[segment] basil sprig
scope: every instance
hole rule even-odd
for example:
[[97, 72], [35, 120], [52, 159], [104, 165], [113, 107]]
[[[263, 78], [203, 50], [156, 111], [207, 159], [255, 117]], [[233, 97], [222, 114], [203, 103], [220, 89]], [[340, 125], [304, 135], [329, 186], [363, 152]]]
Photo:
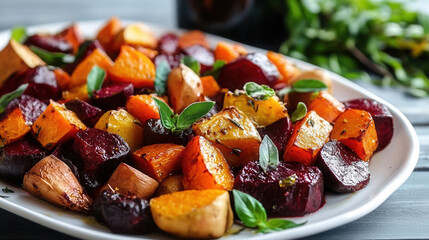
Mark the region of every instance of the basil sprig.
[[15, 99], [16, 98], [20, 97], [27, 88], [28, 87], [28, 83], [20, 85], [16, 90], [15, 90], [0, 97], [0, 113], [2, 113], [11, 101]]
[[284, 219], [272, 219], [268, 220], [267, 217], [266, 211], [262, 204], [258, 200], [247, 194], [243, 192], [234, 189], [233, 191], [235, 212], [236, 212], [238, 216], [245, 226], [253, 228], [257, 228], [258, 232], [265, 233], [283, 230], [300, 226], [306, 224], [306, 222], [298, 224], [288, 220]]
[[276, 169], [279, 163], [279, 155], [277, 147], [275, 145], [270, 138], [266, 135], [265, 136], [260, 146], [259, 151], [259, 163], [264, 172], [266, 173], [269, 171]]
[[297, 92], [301, 93], [316, 92], [322, 91], [328, 89], [328, 86], [323, 82], [319, 80], [315, 79], [303, 79], [296, 82], [290, 87], [286, 87], [277, 92], [277, 95], [282, 98], [285, 95], [291, 92]]
[[295, 122], [304, 118], [307, 113], [307, 109], [306, 105], [302, 102], [299, 102], [297, 105], [296, 110], [292, 113], [291, 117], [291, 121], [294, 122]]
[[256, 83], [252, 82], [247, 82], [244, 86], [243, 88], [247, 95], [257, 100], [266, 100], [275, 95], [275, 91], [269, 87], [265, 85], [260, 85]]
[[156, 68], [156, 72], [154, 84], [155, 89], [157, 94], [160, 96], [164, 95], [166, 91], [166, 88], [168, 76], [171, 71], [171, 69], [169, 63], [166, 61], [162, 61]]
[[214, 106], [215, 102], [210, 101], [193, 103], [183, 110], [180, 115], [174, 114], [167, 104], [160, 100], [154, 97], [154, 99], [158, 107], [160, 115], [162, 125], [166, 128], [170, 130], [174, 133], [179, 133], [187, 129], [194, 123], [209, 112], [212, 108]]
[[98, 90], [102, 87], [104, 80], [106, 76], [106, 71], [96, 65], [95, 64], [87, 76], [87, 90], [89, 98], [91, 98], [93, 94], [93, 92]]
[[226, 62], [223, 60], [216, 60], [212, 67], [212, 69], [205, 71], [203, 75], [205, 76], [212, 75], [215, 79], [219, 79], [218, 78], [223, 67], [225, 66]]
[[180, 61], [181, 63], [185, 65], [191, 69], [199, 76], [200, 76], [200, 71], [201, 67], [199, 62], [193, 58], [189, 56], [184, 56]]
[[65, 64], [72, 63], [74, 62], [75, 58], [73, 55], [68, 54], [60, 52], [50, 52], [38, 47], [32, 45], [30, 48], [34, 53], [40, 57], [43, 61], [49, 65], [56, 66], [61, 66]]
[[23, 26], [15, 26], [11, 31], [11, 38], [15, 40], [15, 41], [19, 43], [23, 43], [27, 38], [28, 36], [26, 30], [27, 29]]

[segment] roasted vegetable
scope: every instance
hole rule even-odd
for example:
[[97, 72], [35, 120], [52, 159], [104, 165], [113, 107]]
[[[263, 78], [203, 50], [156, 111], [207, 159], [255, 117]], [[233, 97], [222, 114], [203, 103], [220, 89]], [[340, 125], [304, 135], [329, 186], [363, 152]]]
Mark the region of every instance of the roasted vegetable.
[[214, 97], [219, 93], [220, 89], [220, 88], [216, 80], [213, 76], [209, 75], [210, 76], [204, 76], [200, 78], [203, 86], [203, 92], [205, 96], [210, 98], [213, 97]]
[[269, 60], [274, 64], [282, 77], [279, 80], [289, 85], [291, 80], [292, 79], [299, 74], [299, 70], [294, 66], [294, 64], [283, 55], [272, 51], [268, 51], [266, 55]]
[[82, 37], [81, 35], [77, 24], [72, 24], [62, 31], [59, 33], [55, 35], [61, 37], [65, 40], [72, 46], [74, 56], [76, 54], [77, 54], [79, 46], [83, 41]]
[[[143, 95], [134, 95], [129, 97], [127, 101], [125, 106], [128, 112], [138, 119], [143, 125], [147, 120], [152, 119], [159, 119], [160, 117], [158, 108], [154, 100], [152, 95], [145, 94]], [[161, 98], [157, 98], [160, 99], [161, 101]]]
[[92, 96], [91, 101], [94, 105], [104, 110], [114, 110], [119, 107], [123, 107], [128, 99], [134, 92], [134, 88], [132, 84], [128, 83], [115, 83], [117, 84], [112, 84], [104, 87], [99, 90], [95, 91]]
[[238, 44], [232, 44], [225, 42], [220, 41], [222, 42], [219, 42], [214, 50], [215, 61], [216, 60], [222, 60], [228, 63], [236, 59], [242, 55], [243, 55], [247, 54], [247, 50], [245, 48]]
[[161, 182], [155, 194], [155, 196], [160, 196], [166, 194], [168, 194], [185, 190], [182, 182], [183, 180], [183, 175], [172, 175], [168, 177]]
[[182, 49], [186, 48], [190, 46], [196, 45], [200, 45], [206, 47], [206, 48], [210, 48], [208, 41], [204, 33], [198, 30], [191, 30], [193, 31], [189, 31], [183, 34], [179, 37], [179, 47]]
[[262, 139], [266, 136], [268, 136], [273, 142], [277, 148], [280, 156], [282, 156], [285, 150], [288, 141], [292, 133], [293, 128], [289, 117], [285, 117], [267, 126], [262, 128], [258, 128], [258, 131]]
[[86, 126], [90, 127], [94, 127], [94, 126], [99, 119], [103, 114], [102, 110], [87, 103], [83, 101], [77, 99], [66, 102], [65, 105], [67, 109], [74, 112], [77, 116]]
[[218, 238], [224, 235], [231, 226], [233, 221], [233, 214], [231, 209], [229, 196], [227, 191], [214, 189], [200, 191], [192, 190], [177, 192], [160, 196], [156, 198], [151, 199], [150, 204], [153, 219], [158, 227], [162, 230], [173, 235], [185, 238]]
[[49, 52], [60, 52], [70, 54], [74, 53], [73, 52], [73, 48], [72, 44], [62, 37], [61, 36], [49, 35], [45, 35], [35, 34], [33, 35], [28, 37], [24, 43], [25, 45], [30, 46], [35, 46], [45, 50]]
[[184, 54], [191, 57], [195, 60], [200, 64], [200, 74], [201, 74], [210, 69], [214, 63], [215, 62], [213, 52], [202, 45], [197, 44], [195, 45], [189, 46], [183, 49], [182, 49]]
[[89, 98], [87, 88], [87, 84], [83, 84], [85, 85], [78, 86], [68, 90], [62, 92], [62, 97], [66, 102], [69, 101], [74, 100], [89, 101]]
[[117, 51], [124, 45], [128, 45], [136, 47], [139, 46], [147, 47], [153, 49], [157, 48], [157, 39], [151, 29], [143, 23], [133, 23], [124, 27], [121, 31], [116, 34], [113, 44], [113, 50]]
[[99, 31], [97, 34], [96, 38], [103, 47], [107, 52], [111, 52], [114, 51], [113, 47], [114, 39], [115, 41], [115, 36], [121, 31], [123, 26], [122, 25], [121, 21], [116, 17], [111, 17], [107, 22]]
[[178, 54], [180, 51], [179, 44], [179, 40], [178, 36], [173, 33], [166, 33], [159, 38], [158, 45], [157, 49], [161, 54], [172, 55]]
[[178, 144], [184, 146], [189, 142], [192, 137], [192, 130], [190, 127], [189, 129], [176, 134], [170, 130], [164, 127], [160, 119], [150, 119], [145, 122], [144, 127], [143, 133], [144, 133], [143, 145], [149, 145], [161, 143], [171, 143]]
[[327, 121], [331, 123], [333, 123], [338, 116], [345, 110], [344, 104], [340, 102], [334, 97], [326, 91], [322, 91], [314, 94], [316, 95], [314, 97], [308, 105], [308, 110], [310, 111], [311, 110], [315, 111], [318, 115]]

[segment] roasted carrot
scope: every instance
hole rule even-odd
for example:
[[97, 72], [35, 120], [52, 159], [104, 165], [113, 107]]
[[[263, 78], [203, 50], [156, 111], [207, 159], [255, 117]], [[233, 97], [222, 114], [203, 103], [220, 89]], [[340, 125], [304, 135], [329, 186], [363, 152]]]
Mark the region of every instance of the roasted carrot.
[[[149, 119], [153, 118], [155, 119], [159, 119], [160, 117], [158, 108], [154, 100], [153, 99], [154, 96], [150, 95], [142, 94], [144, 95], [134, 95], [129, 97], [126, 103], [125, 107], [128, 112], [135, 117], [143, 124]], [[159, 98], [157, 98], [161, 100], [163, 99]]]
[[150, 48], [139, 46], [137, 46], [136, 49], [145, 55], [153, 61], [156, 56], [158, 55], [158, 51]]
[[58, 86], [62, 89], [60, 90], [65, 90], [69, 89], [69, 87], [71, 80], [71, 76], [66, 72], [60, 68], [57, 68], [53, 70], [53, 72], [55, 75]]
[[289, 83], [292, 78], [296, 76], [299, 72], [297, 68], [293, 65], [293, 63], [286, 58], [286, 57], [281, 54], [270, 51], [268, 51], [267, 54], [268, 59], [275, 65], [282, 77], [281, 81], [288, 83]]
[[113, 17], [108, 20], [108, 21], [100, 30], [97, 35], [96, 38], [100, 43], [106, 51], [110, 52], [114, 49], [112, 45], [116, 35], [121, 31], [123, 27], [121, 22], [118, 17]]
[[6, 115], [1, 118], [0, 123], [0, 146], [3, 146], [19, 139], [26, 135], [30, 131], [31, 127], [27, 122], [24, 115], [19, 107], [16, 107]]
[[72, 45], [73, 49], [73, 53], [76, 54], [78, 51], [80, 45], [83, 41], [82, 37], [76, 24], [72, 24], [57, 35], [61, 36], [63, 38]]
[[220, 89], [220, 88], [217, 82], [213, 76], [209, 75], [210, 76], [205, 76], [201, 77], [201, 81], [203, 86], [203, 92], [205, 96], [210, 98], [215, 96], [219, 93]]
[[124, 27], [115, 37], [113, 44], [113, 50], [120, 50], [122, 45], [127, 45], [135, 47], [140, 46], [149, 48], [154, 49], [157, 47], [157, 39], [152, 31], [148, 26], [143, 23], [133, 23]]
[[314, 110], [316, 113], [327, 121], [333, 123], [336, 118], [343, 112], [344, 112], [345, 108], [344, 104], [339, 101], [334, 97], [326, 91], [321, 91], [323, 92], [318, 93], [316, 97], [312, 100], [308, 106], [309, 111], [310, 110]]
[[243, 55], [247, 53], [246, 49], [240, 45], [236, 44], [231, 44], [224, 42], [220, 41], [217, 45], [214, 51], [214, 55], [216, 60], [222, 60], [227, 62], [231, 62], [237, 58], [241, 55]]
[[180, 36], [179, 39], [179, 47], [183, 49], [190, 46], [197, 44], [201, 45], [207, 48], [210, 48], [209, 44], [204, 33], [198, 30], [194, 30], [187, 32]]

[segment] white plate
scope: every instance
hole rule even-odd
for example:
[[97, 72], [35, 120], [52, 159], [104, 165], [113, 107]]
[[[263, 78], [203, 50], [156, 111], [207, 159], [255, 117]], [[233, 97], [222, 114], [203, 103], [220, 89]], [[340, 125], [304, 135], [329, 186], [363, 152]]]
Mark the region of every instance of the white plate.
[[[306, 225], [296, 228], [268, 234], [257, 234], [249, 230], [244, 231], [239, 234], [224, 237], [228, 239], [286, 239], [308, 236], [337, 227], [357, 219], [371, 212], [386, 200], [411, 174], [418, 160], [419, 148], [418, 138], [411, 124], [398, 109], [366, 90], [334, 73], [329, 73], [333, 80], [334, 95], [340, 100], [346, 100], [364, 97], [374, 99], [386, 105], [390, 110], [394, 119], [395, 132], [391, 144], [382, 151], [375, 154], [370, 164], [371, 178], [370, 182], [366, 188], [352, 194], [335, 194], [327, 193], [326, 198], [326, 203], [318, 212], [302, 217], [292, 219], [297, 222], [309, 221]], [[164, 239], [169, 237], [165, 234], [155, 234], [136, 236], [112, 234], [108, 229], [95, 222], [92, 217], [85, 216], [60, 209], [34, 197], [20, 189], [12, 188], [16, 193], [8, 194], [10, 198], [4, 199], [0, 198], [0, 207], [15, 214], [60, 232], [84, 239], [110, 239], [114, 240], [121, 239], [125, 240], [138, 239]], [[86, 37], [93, 37], [105, 21], [78, 22], [82, 34]], [[69, 23], [58, 23], [31, 27], [27, 28], [30, 33], [39, 32], [56, 32], [64, 28]], [[183, 31], [153, 25], [149, 25], [158, 36], [167, 31], [179, 33]], [[10, 35], [9, 31], [0, 32], [0, 49], [4, 47], [9, 39]], [[292, 59], [300, 69], [311, 69], [316, 67], [304, 62]], [[230, 41], [213, 35], [208, 35], [213, 47], [219, 40]], [[249, 52], [266, 52], [264, 50], [246, 46]], [[0, 181], [0, 188], [6, 187], [6, 183]]]

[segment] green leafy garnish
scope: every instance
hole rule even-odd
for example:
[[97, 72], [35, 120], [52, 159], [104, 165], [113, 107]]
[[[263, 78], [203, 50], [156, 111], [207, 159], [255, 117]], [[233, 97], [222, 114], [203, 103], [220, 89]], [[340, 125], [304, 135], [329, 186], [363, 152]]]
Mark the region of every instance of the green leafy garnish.
[[167, 80], [168, 76], [171, 71], [170, 65], [169, 65], [167, 61], [163, 61], [157, 66], [156, 71], [156, 72], [154, 84], [155, 89], [158, 95], [161, 96], [165, 94], [166, 90]]
[[247, 95], [257, 100], [266, 100], [275, 95], [275, 91], [269, 87], [265, 85], [260, 85], [256, 83], [252, 82], [247, 82], [244, 86], [243, 88]]
[[154, 97], [154, 99], [158, 107], [160, 115], [162, 125], [166, 128], [170, 130], [174, 133], [179, 133], [187, 129], [194, 123], [209, 112], [212, 108], [214, 106], [215, 102], [210, 101], [193, 103], [183, 110], [180, 115], [174, 114], [167, 104], [160, 100]]
[[1, 192], [6, 193], [13, 193], [15, 192], [7, 187], [9, 186], [7, 186], [1, 190], [3, 191]]
[[221, 71], [221, 70], [226, 63], [224, 60], [218, 60], [213, 64], [212, 69], [205, 71], [203, 75], [206, 76], [211, 75], [216, 79], [218, 79], [219, 75]]
[[98, 90], [101, 89], [103, 83], [106, 76], [106, 71], [96, 65], [95, 64], [87, 76], [87, 90], [89, 98], [91, 98], [93, 94], [93, 92]]
[[328, 88], [326, 84], [323, 82], [319, 80], [311, 79], [304, 79], [296, 82], [292, 85], [292, 91], [297, 92], [303, 93], [310, 92], [316, 92], [325, 90]]
[[0, 198], [9, 198], [9, 196], [0, 195]]
[[189, 56], [184, 56], [180, 61], [181, 63], [185, 65], [191, 69], [199, 76], [200, 76], [200, 70], [201, 68], [200, 63], [193, 58]]
[[260, 146], [259, 151], [259, 163], [264, 172], [266, 173], [269, 171], [276, 169], [279, 163], [279, 156], [277, 147], [275, 145], [270, 138], [266, 135], [263, 140]]
[[37, 55], [45, 62], [49, 65], [56, 66], [61, 66], [65, 64], [72, 63], [74, 62], [75, 58], [74, 56], [69, 54], [58, 52], [50, 52], [38, 47], [32, 45], [30, 48], [33, 52]]
[[293, 122], [295, 122], [304, 118], [307, 113], [307, 109], [306, 105], [302, 102], [299, 102], [297, 105], [296, 110], [292, 113], [291, 120]]
[[247, 194], [240, 191], [234, 189], [233, 191], [235, 212], [236, 212], [238, 216], [245, 226], [253, 228], [257, 228], [258, 232], [264, 233], [283, 230], [304, 225], [306, 222], [298, 224], [288, 220], [282, 219], [271, 219], [267, 221], [267, 216], [266, 211], [262, 204], [258, 200]]
[[15, 90], [0, 97], [0, 113], [2, 113], [11, 101], [15, 99], [16, 98], [20, 97], [27, 88], [28, 86], [28, 84], [22, 84]]
[[27, 29], [23, 26], [15, 26], [11, 31], [11, 38], [15, 40], [15, 41], [19, 43], [23, 43], [27, 38], [28, 36], [26, 30]]

